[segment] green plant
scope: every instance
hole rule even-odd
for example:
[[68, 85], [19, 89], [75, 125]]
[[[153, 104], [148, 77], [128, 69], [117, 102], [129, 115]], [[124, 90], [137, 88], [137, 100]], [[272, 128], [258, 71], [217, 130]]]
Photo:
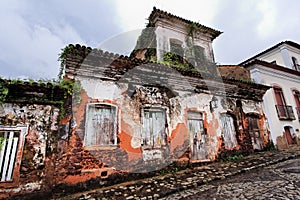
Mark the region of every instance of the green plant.
[[5, 138], [4, 137], [0, 137], [0, 151], [2, 148], [2, 146], [5, 140]]
[[67, 55], [73, 51], [74, 47], [75, 46], [68, 45], [70, 46], [66, 46], [66, 47], [60, 50], [62, 51], [59, 55], [58, 61], [62, 62], [60, 63], [60, 67], [58, 75], [58, 80], [62, 80], [63, 78], [65, 67]]
[[192, 67], [186, 62], [184, 62], [183, 58], [179, 55], [175, 54], [177, 53], [171, 52], [166, 52], [163, 57], [163, 64], [176, 66], [177, 67], [184, 69], [191, 69]]
[[223, 159], [225, 161], [232, 161], [239, 160], [245, 157], [241, 154], [239, 155], [237, 155], [229, 156]]
[[6, 97], [8, 93], [8, 89], [4, 81], [1, 81], [0, 84], [0, 104], [4, 104], [2, 103], [4, 102]]
[[167, 173], [167, 171], [163, 170], [161, 170], [160, 173], [161, 176], [165, 176]]

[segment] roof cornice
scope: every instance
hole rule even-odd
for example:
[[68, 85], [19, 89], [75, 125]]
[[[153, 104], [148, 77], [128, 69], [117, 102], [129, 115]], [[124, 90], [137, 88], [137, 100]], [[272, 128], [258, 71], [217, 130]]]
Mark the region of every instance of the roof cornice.
[[209, 33], [212, 37], [212, 41], [213, 40], [221, 34], [222, 34], [222, 32], [211, 28], [198, 23], [199, 22], [194, 22], [190, 20], [185, 19], [167, 12], [156, 8], [157, 7], [153, 7], [153, 11], [151, 13], [149, 17], [149, 20], [153, 20], [152, 21], [158, 17], [165, 18], [167, 17], [172, 18], [179, 21], [180, 22], [186, 23], [187, 25], [191, 24], [195, 24], [199, 29], [200, 27], [201, 32], [205, 33]]
[[276, 70], [284, 72], [295, 75], [300, 76], [300, 72], [295, 70], [290, 69], [279, 65], [277, 65], [267, 62], [260, 60], [254, 59], [256, 60], [254, 60], [250, 62], [245, 64], [244, 66], [247, 68], [248, 68], [256, 64], [259, 65], [260, 65]]
[[300, 44], [297, 43], [292, 41], [283, 41], [265, 50], [260, 53], [259, 53], [240, 63], [237, 65], [244, 65], [254, 60], [260, 56], [272, 51], [273, 50], [280, 47], [281, 46], [286, 45], [284, 44], [291, 46], [295, 48], [300, 49]]

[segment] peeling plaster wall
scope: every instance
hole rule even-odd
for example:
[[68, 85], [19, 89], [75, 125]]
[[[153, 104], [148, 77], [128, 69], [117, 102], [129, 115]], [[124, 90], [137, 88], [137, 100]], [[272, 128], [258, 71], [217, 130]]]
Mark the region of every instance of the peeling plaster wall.
[[[116, 170], [136, 172], [145, 172], [160, 169], [176, 160], [191, 161], [209, 161], [235, 154], [254, 152], [254, 150], [248, 130], [247, 117], [252, 114], [259, 119], [259, 125], [264, 131], [266, 122], [262, 110], [260, 101], [267, 88], [260, 85], [252, 84], [240, 81], [226, 80], [220, 83], [220, 80], [204, 80], [199, 74], [185, 71], [178, 71], [171, 67], [157, 64], [145, 63], [141, 64], [142, 61], [119, 57], [96, 50], [76, 46], [73, 53], [68, 55], [66, 71], [66, 77], [74, 80], [80, 84], [82, 89], [79, 94], [81, 101], [72, 105], [73, 116], [72, 129], [67, 139], [61, 142], [58, 169], [61, 183], [75, 184], [96, 177], [102, 177], [101, 172], [107, 172], [112, 173]], [[117, 145], [103, 146], [85, 146], [87, 115], [87, 107], [91, 104], [99, 104], [116, 107], [117, 135]], [[153, 109], [165, 114], [165, 125], [164, 130], [166, 138], [160, 138], [159, 148], [151, 148], [144, 146], [143, 113], [145, 109]], [[193, 155], [196, 142], [189, 131], [189, 112], [200, 113], [201, 119], [199, 123], [203, 123], [203, 138], [199, 140], [204, 151], [197, 158]], [[236, 138], [236, 146], [225, 145], [221, 118], [222, 114], [228, 114], [232, 119], [235, 132], [233, 133]], [[215, 87], [224, 87], [223, 93], [212, 94], [207, 87], [206, 82]], [[260, 134], [268, 139], [269, 133], [267, 132]], [[211, 103], [214, 98], [216, 106], [212, 108]], [[84, 60], [84, 65], [79, 64]], [[98, 64], [94, 65], [96, 59]], [[263, 142], [263, 147], [267, 143]]]
[[[244, 125], [244, 115], [251, 114], [262, 116], [261, 103], [250, 100], [243, 100], [239, 109], [236, 104], [237, 99], [231, 98], [217, 97], [218, 106], [212, 113], [209, 102], [212, 100], [213, 95], [201, 93], [190, 94], [181, 92], [180, 96], [168, 98], [165, 93], [161, 93], [158, 89], [150, 95], [144, 92], [145, 88], [142, 86], [136, 86], [132, 93], [128, 91], [129, 86], [123, 83], [119, 84], [109, 81], [103, 81], [96, 79], [79, 78], [83, 90], [83, 99], [80, 105], [75, 106], [73, 110], [80, 110], [80, 112], [74, 112], [74, 118], [78, 127], [85, 127], [86, 120], [83, 116], [88, 103], [108, 103], [116, 106], [118, 110], [118, 140], [119, 142], [118, 147], [109, 150], [99, 147], [97, 151], [89, 150], [93, 158], [90, 162], [80, 162], [78, 168], [89, 169], [107, 167], [111, 167], [119, 169], [128, 169], [140, 165], [144, 165], [146, 161], [164, 159], [164, 154], [168, 153], [176, 159], [181, 158], [191, 145], [188, 133], [187, 111], [197, 111], [203, 113], [204, 117], [204, 127], [207, 131], [207, 151], [209, 160], [215, 160], [218, 156], [218, 152], [222, 148], [222, 128], [220, 122], [220, 114], [229, 112], [236, 116], [235, 119], [238, 119], [236, 130], [244, 134], [239, 141], [237, 149], [241, 148], [246, 133], [246, 125]], [[166, 133], [168, 142], [167, 151], [154, 150], [152, 151], [144, 151], [142, 147], [142, 125], [141, 110], [146, 106], [161, 107], [166, 110], [168, 127]], [[84, 136], [84, 129], [73, 133], [79, 135], [79, 137], [73, 136], [80, 140], [80, 146], [82, 152], [81, 156], [87, 152], [83, 146]], [[103, 156], [107, 154], [111, 156]]]
[[[0, 125], [7, 127], [21, 125], [29, 125], [28, 133], [26, 136], [22, 154], [22, 159], [20, 169], [20, 178], [16, 188], [15, 186], [15, 182], [0, 183], [0, 188], [2, 187], [9, 188], [10, 184], [14, 185], [13, 189], [6, 189], [4, 190], [0, 189], [0, 197], [6, 197], [9, 195], [31, 191], [49, 186], [47, 183], [52, 179], [53, 169], [50, 167], [54, 165], [54, 160], [50, 161], [56, 148], [56, 143], [58, 135], [59, 125], [59, 109], [51, 105], [46, 105], [19, 103], [4, 103], [0, 108]], [[32, 186], [32, 188], [27, 188], [28, 184]]]

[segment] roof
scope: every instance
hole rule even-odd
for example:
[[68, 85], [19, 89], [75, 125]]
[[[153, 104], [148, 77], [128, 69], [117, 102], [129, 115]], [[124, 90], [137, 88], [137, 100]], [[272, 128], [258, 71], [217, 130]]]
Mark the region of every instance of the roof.
[[300, 49], [300, 44], [297, 43], [292, 41], [283, 41], [269, 48], [254, 56], [253, 56], [246, 60], [240, 63], [239, 65], [244, 65], [253, 60], [259, 57], [260, 56], [265, 54], [283, 45], [284, 44], [285, 44], [289, 45], [298, 49]]
[[[82, 46], [78, 44], [74, 45], [70, 44], [67, 49], [68, 49], [66, 60], [65, 78], [71, 79], [75, 79], [75, 76], [94, 78], [101, 80], [131, 83], [132, 85], [137, 84], [144, 84], [151, 79], [156, 80], [159, 76], [162, 83], [172, 83], [172, 87], [182, 90], [190, 89], [189, 84], [195, 87], [195, 92], [212, 91], [220, 91], [220, 87], [225, 87], [226, 95], [247, 99], [260, 100], [265, 92], [270, 87], [245, 80], [237, 80], [233, 78], [221, 77], [216, 74], [201, 73], [201, 72], [193, 70], [185, 69], [153, 62], [106, 52], [99, 49], [93, 49], [89, 47]], [[134, 76], [124, 76], [128, 72], [134, 74]], [[208, 88], [207, 82], [211, 83]], [[166, 81], [171, 79], [171, 82]]]
[[219, 36], [222, 32], [208, 27], [198, 23], [199, 22], [194, 22], [190, 20], [185, 19], [167, 12], [156, 8], [157, 7], [153, 7], [153, 11], [151, 13], [149, 17], [149, 20], [153, 20], [156, 17], [169, 17], [174, 18], [185, 23], [190, 24], [194, 24], [200, 28], [202, 32], [206, 32], [211, 34], [213, 38], [212, 39], [212, 40]]
[[250, 80], [250, 75], [246, 68], [244, 66], [232, 65], [217, 65], [218, 69], [221, 76], [224, 77], [232, 79], [243, 80]]
[[300, 72], [295, 70], [290, 69], [279, 65], [274, 64], [264, 61], [255, 59], [255, 60], [252, 61], [245, 64], [245, 66], [246, 68], [252, 66], [256, 64], [260, 65], [273, 69], [281, 71], [295, 75], [300, 76]]

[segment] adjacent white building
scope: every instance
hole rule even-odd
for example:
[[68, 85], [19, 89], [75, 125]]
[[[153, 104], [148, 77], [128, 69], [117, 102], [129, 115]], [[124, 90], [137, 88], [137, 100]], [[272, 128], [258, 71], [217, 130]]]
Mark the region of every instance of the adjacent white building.
[[268, 90], [264, 96], [263, 100], [264, 102], [264, 111], [268, 120], [270, 130], [273, 142], [277, 145], [278, 148], [286, 148], [292, 144], [298, 143], [298, 139], [300, 136], [299, 128], [300, 130], [300, 67], [299, 63], [300, 59], [300, 45], [291, 41], [285, 41], [279, 43], [272, 47], [248, 59], [240, 64], [245, 66], [249, 71], [252, 79], [257, 83], [264, 84], [272, 87], [272, 89]]

